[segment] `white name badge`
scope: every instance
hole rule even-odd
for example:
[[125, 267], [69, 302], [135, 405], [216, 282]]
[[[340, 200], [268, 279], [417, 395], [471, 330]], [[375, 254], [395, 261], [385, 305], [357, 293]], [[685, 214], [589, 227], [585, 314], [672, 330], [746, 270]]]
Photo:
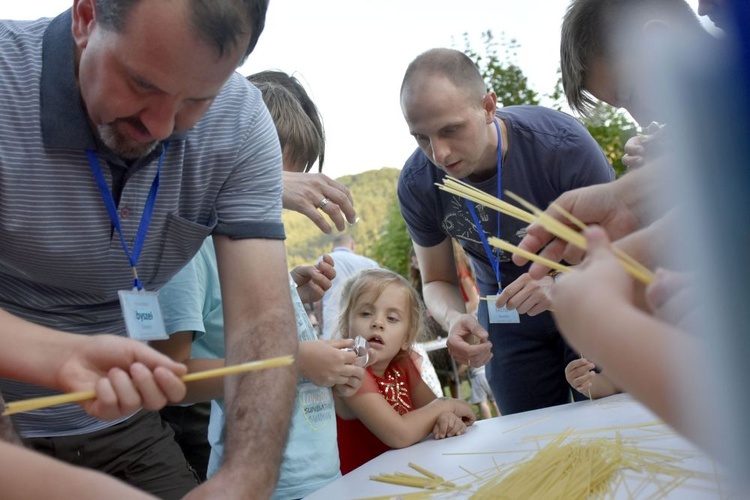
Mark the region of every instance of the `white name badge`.
[[498, 295], [487, 296], [487, 304], [489, 315], [489, 320], [491, 324], [499, 324], [520, 323], [520, 317], [517, 310], [508, 310], [506, 307], [498, 308], [495, 303]]
[[157, 293], [153, 292], [130, 290], [120, 290], [118, 293], [127, 331], [130, 338], [141, 341], [164, 340], [169, 338], [166, 332]]

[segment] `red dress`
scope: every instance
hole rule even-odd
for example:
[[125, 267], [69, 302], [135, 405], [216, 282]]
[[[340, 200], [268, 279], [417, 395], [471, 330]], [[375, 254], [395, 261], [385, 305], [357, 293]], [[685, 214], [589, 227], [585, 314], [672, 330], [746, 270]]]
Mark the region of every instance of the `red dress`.
[[[411, 399], [411, 381], [418, 380], [420, 376], [414, 360], [408, 356], [396, 362], [391, 363], [385, 371], [382, 378], [373, 374], [369, 366], [366, 370], [366, 376], [359, 391], [379, 392], [400, 415], [404, 415], [414, 409]], [[358, 419], [344, 420], [337, 416], [337, 436], [340, 460], [340, 466], [342, 474], [346, 474], [374, 458], [391, 449], [378, 438]]]

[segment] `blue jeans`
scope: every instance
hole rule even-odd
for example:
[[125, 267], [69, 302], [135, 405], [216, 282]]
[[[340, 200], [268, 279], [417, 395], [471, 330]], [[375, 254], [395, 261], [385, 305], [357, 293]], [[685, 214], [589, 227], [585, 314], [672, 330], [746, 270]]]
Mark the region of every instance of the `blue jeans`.
[[487, 302], [481, 300], [478, 310], [478, 321], [489, 333], [489, 338], [493, 345], [493, 357], [486, 367], [486, 376], [502, 414], [505, 415], [568, 403], [574, 400], [582, 400], [586, 398], [570, 387], [565, 377], [565, 368], [569, 362], [579, 357], [567, 344], [558, 332], [550, 313], [546, 312], [536, 316], [521, 315], [521, 324], [489, 324]]

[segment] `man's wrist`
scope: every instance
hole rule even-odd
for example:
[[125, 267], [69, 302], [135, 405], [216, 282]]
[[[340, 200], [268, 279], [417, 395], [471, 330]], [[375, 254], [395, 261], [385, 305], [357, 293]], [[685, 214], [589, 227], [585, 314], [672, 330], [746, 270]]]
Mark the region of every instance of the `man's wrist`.
[[446, 331], [450, 334], [451, 330], [452, 330], [454, 325], [459, 321], [462, 316], [466, 314], [466, 313], [458, 311], [453, 311], [446, 316]]

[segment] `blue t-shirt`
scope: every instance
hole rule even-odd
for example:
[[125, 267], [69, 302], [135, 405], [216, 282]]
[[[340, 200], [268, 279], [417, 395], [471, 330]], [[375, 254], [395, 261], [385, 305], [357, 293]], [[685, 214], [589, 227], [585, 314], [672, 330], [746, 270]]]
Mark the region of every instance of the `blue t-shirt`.
[[[299, 378], [289, 435], [282, 461], [279, 480], [273, 498], [300, 498], [321, 488], [340, 476], [333, 395], [331, 389], [316, 386], [305, 379]], [[168, 332], [194, 331], [195, 335], [191, 354], [192, 358], [206, 357], [225, 358], [225, 350], [220, 289], [213, 242], [209, 237], [194, 259], [160, 291], [160, 299]], [[208, 469], [208, 477], [217, 472], [223, 460], [225, 438], [224, 399], [213, 400], [208, 435], [212, 449]], [[296, 290], [296, 285], [289, 277], [299, 341], [319, 341]]]
[[[545, 208], [565, 191], [589, 185], [614, 181], [614, 172], [600, 147], [580, 122], [571, 116], [552, 109], [536, 106], [513, 106], [497, 109], [496, 115], [507, 126], [508, 148], [502, 163], [502, 189], [511, 191], [540, 208]], [[492, 295], [498, 292], [496, 276], [482, 243], [477, 229], [464, 199], [438, 189], [434, 184], [443, 182], [446, 174], [435, 166], [421, 150], [417, 149], [406, 162], [398, 181], [398, 197], [403, 217], [413, 241], [423, 247], [435, 246], [449, 237], [457, 238], [471, 260], [474, 268], [478, 287], [482, 296]], [[475, 206], [482, 229], [488, 237], [499, 237], [517, 245], [526, 233], [526, 223], [509, 216], [500, 215], [500, 234], [497, 234], [497, 212], [479, 205]], [[521, 324], [503, 324], [504, 330], [508, 333], [528, 331], [535, 328], [547, 331], [555, 331], [554, 321], [548, 312], [535, 316], [521, 315]], [[503, 251], [500, 254], [501, 283], [505, 286], [511, 283], [528, 270], [528, 266], [516, 266], [511, 260], [511, 254]], [[477, 183], [469, 183], [493, 196], [497, 196], [497, 173], [488, 179]], [[519, 205], [504, 195], [502, 200]]]

